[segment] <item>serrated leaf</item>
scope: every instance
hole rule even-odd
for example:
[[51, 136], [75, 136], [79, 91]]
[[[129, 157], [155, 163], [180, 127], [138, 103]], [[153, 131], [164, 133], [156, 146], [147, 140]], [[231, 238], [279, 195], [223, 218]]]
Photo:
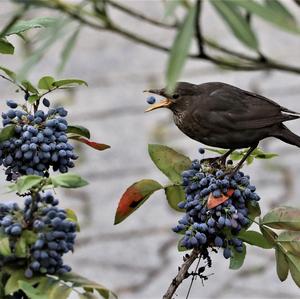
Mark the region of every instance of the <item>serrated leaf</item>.
[[54, 81], [52, 84], [52, 86], [57, 87], [67, 86], [70, 87], [78, 85], [83, 85], [88, 86], [87, 82], [84, 81], [79, 79], [66, 79], [62, 80]]
[[277, 247], [275, 248], [276, 266], [277, 274], [280, 281], [285, 281], [287, 278], [289, 270], [289, 265], [284, 253]]
[[90, 139], [90, 133], [88, 129], [82, 126], [78, 125], [68, 125], [67, 133], [75, 134], [81, 136], [85, 137], [89, 139]]
[[178, 203], [185, 200], [185, 194], [184, 190], [182, 186], [174, 185], [170, 186], [165, 187], [165, 190], [166, 198], [170, 207], [175, 210], [180, 212], [184, 212], [184, 210], [179, 208], [178, 205]]
[[39, 185], [43, 179], [43, 177], [35, 175], [25, 175], [27, 176], [22, 176], [17, 180], [16, 184], [16, 188], [18, 192], [22, 194], [23, 193], [26, 191], [31, 189]]
[[258, 232], [249, 230], [248, 230], [240, 233], [239, 232], [238, 238], [249, 244], [262, 248], [266, 249], [270, 249], [273, 248], [273, 244], [268, 241], [264, 236]]
[[282, 206], [283, 207], [278, 207], [270, 211], [264, 216], [262, 220], [262, 224], [277, 229], [300, 230], [300, 209], [292, 207]]
[[288, 261], [289, 267], [290, 272], [293, 279], [297, 286], [300, 287], [300, 257], [297, 257], [291, 254], [292, 253], [287, 253], [286, 256]]
[[66, 173], [58, 175], [54, 176], [51, 176], [51, 180], [54, 187], [73, 188], [79, 188], [88, 185], [88, 182], [86, 181], [80, 176], [76, 174], [70, 173]]
[[4, 38], [0, 38], [0, 53], [3, 54], [14, 54], [14, 46], [9, 42], [5, 39]]
[[182, 70], [186, 60], [191, 44], [194, 33], [194, 27], [196, 11], [194, 6], [189, 9], [185, 18], [178, 31], [172, 46], [167, 66], [167, 75], [166, 73], [167, 81], [167, 90], [171, 92], [174, 88], [177, 80]]
[[10, 256], [12, 254], [10, 246], [9, 238], [7, 237], [5, 237], [0, 239], [0, 255], [5, 256]]
[[15, 135], [15, 125], [7, 125], [9, 126], [5, 126], [0, 132], [0, 143], [4, 141], [9, 139]]
[[230, 259], [230, 264], [229, 268], [233, 270], [237, 270], [237, 269], [241, 268], [244, 262], [246, 254], [246, 246], [247, 245], [243, 244], [243, 251], [241, 252], [237, 252], [233, 247], [232, 250], [233, 254]]
[[10, 79], [15, 80], [16, 78], [16, 74], [12, 71], [7, 68], [3, 67], [0, 66], [0, 70], [2, 70]]
[[57, 22], [58, 19], [56, 18], [44, 17], [40, 17], [29, 20], [21, 20], [19, 21], [8, 30], [5, 35], [7, 36], [10, 35], [14, 34], [18, 34], [33, 28], [45, 28], [54, 26]]
[[49, 76], [45, 76], [41, 78], [38, 83], [38, 88], [46, 90], [50, 90], [53, 89], [54, 85], [53, 87], [53, 82], [55, 82], [55, 79], [53, 77]]
[[243, 0], [227, 0], [227, 2], [229, 2], [233, 4], [234, 5], [239, 5], [239, 6], [244, 8], [245, 9], [249, 12], [258, 16], [264, 20], [274, 24], [275, 25], [284, 30], [286, 30], [295, 33], [300, 33], [300, 30], [298, 25], [290, 18], [281, 13], [276, 12], [274, 9], [271, 9], [267, 6], [260, 4], [256, 1], [250, 0], [245, 1]]
[[296, 231], [284, 231], [279, 234], [277, 240], [278, 243], [282, 244], [285, 249], [295, 255], [300, 256], [300, 232]]
[[169, 147], [163, 145], [153, 144], [148, 144], [148, 151], [151, 158], [155, 165], [169, 178], [172, 183], [177, 184], [181, 184], [182, 180], [181, 173], [190, 167], [192, 162], [189, 158]]
[[97, 150], [102, 151], [110, 148], [110, 146], [105, 144], [94, 142], [82, 137], [78, 136], [72, 136], [68, 138], [71, 139], [78, 141], [87, 145]]
[[227, 24], [235, 36], [243, 43], [250, 48], [254, 49], [258, 49], [258, 42], [255, 35], [246, 19], [238, 9], [235, 4], [235, 2], [223, 1], [215, 0], [211, 0], [210, 3], [212, 3], [215, 8]]
[[163, 186], [157, 182], [153, 180], [148, 179], [144, 179], [135, 183], [128, 188], [122, 196], [119, 202], [117, 210], [115, 215], [115, 219], [114, 224], [118, 224], [127, 218], [131, 214], [139, 208], [153, 193], [158, 190], [163, 189]]

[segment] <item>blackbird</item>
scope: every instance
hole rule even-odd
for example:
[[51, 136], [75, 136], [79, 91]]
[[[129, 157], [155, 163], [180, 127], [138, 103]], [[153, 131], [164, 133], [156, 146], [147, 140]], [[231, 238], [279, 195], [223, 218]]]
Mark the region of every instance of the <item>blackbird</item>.
[[228, 84], [217, 82], [210, 82], [197, 85], [185, 82], [178, 82], [175, 89], [172, 93], [168, 93], [166, 88], [158, 89], [151, 89], [146, 91], [165, 97], [158, 103], [151, 105], [145, 112], [160, 108], [169, 108], [173, 113], [174, 122], [181, 131], [191, 138], [209, 146], [222, 148], [230, 150], [222, 156], [224, 162], [230, 153], [237, 149], [250, 147], [247, 153], [240, 162], [237, 167], [238, 169], [257, 146], [260, 140], [270, 137], [275, 137], [287, 143], [300, 147], [300, 137], [289, 130], [282, 122], [300, 118], [300, 113], [293, 111], [281, 106], [275, 102], [258, 94], [247, 91]]

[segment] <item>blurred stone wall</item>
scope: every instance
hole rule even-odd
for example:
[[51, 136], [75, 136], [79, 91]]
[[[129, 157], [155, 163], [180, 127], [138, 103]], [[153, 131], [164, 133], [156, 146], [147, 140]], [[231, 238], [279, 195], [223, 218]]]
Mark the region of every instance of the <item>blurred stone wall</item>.
[[[90, 181], [90, 185], [84, 189], [58, 192], [64, 206], [73, 208], [78, 213], [82, 228], [75, 253], [67, 257], [68, 263], [72, 265], [74, 271], [100, 282], [116, 291], [121, 299], [148, 299], [161, 298], [173, 278], [182, 259], [182, 254], [178, 253], [176, 247], [177, 236], [170, 230], [180, 216], [168, 208], [162, 191], [158, 192], [133, 215], [120, 225], [113, 226], [114, 213], [121, 195], [130, 184], [142, 178], [156, 179], [163, 183], [168, 181], [154, 166], [147, 154], [147, 143], [162, 143], [184, 151], [193, 158], [197, 158], [199, 144], [183, 135], [172, 123], [170, 112], [162, 110], [144, 114], [146, 106], [143, 90], [150, 87], [163, 87], [164, 75], [167, 58], [166, 54], [132, 42], [114, 34], [84, 28], [80, 34], [79, 42], [65, 70], [59, 77], [78, 77], [89, 82], [89, 88], [83, 87], [71, 92], [60, 92], [50, 97], [58, 103], [62, 103], [69, 107], [70, 123], [79, 123], [90, 128], [94, 140], [110, 144], [112, 149], [102, 152], [97, 152], [80, 146], [81, 158], [75, 171]], [[282, 284], [277, 278], [273, 252], [249, 247], [244, 267], [238, 271], [228, 270], [228, 262], [221, 256], [213, 256], [214, 262], [209, 272], [213, 274], [203, 286], [199, 280], [195, 282], [190, 298], [299, 298], [299, 291], [290, 278]], [[272, 206], [280, 204], [299, 205], [300, 151], [296, 148], [273, 139], [260, 143], [265, 149], [279, 153], [280, 157], [270, 161], [256, 161], [250, 168], [245, 167], [261, 195], [263, 214]], [[226, 71], [206, 62], [193, 60], [187, 63], [182, 79], [194, 83], [221, 81], [260, 93], [293, 110], [299, 111], [300, 77], [286, 72], [240, 72]], [[254, 26], [257, 31], [263, 52], [275, 59], [300, 67], [300, 37], [280, 31], [259, 19], [254, 19]], [[206, 1], [203, 28], [206, 34], [236, 50], [245, 50], [231, 35]], [[140, 34], [144, 34], [162, 43], [170, 45], [174, 37], [174, 31], [158, 29], [149, 25], [142, 25], [136, 20], [111, 10], [112, 15], [119, 24]], [[59, 60], [59, 54], [63, 45], [63, 39], [50, 49], [41, 62], [34, 67], [29, 77], [34, 81], [44, 75], [52, 75]], [[161, 1], [128, 1], [122, 3], [159, 19], [164, 15]], [[18, 46], [14, 56], [0, 56], [0, 65], [20, 70], [25, 53], [22, 41], [12, 38]], [[11, 98], [21, 98], [7, 82], [0, 80], [0, 109], [5, 109], [5, 100]], [[9, 14], [14, 9], [10, 1], [0, 0], [0, 27], [8, 21]], [[188, 286], [186, 281], [179, 289], [177, 298], [185, 298]], [[300, 135], [300, 121], [293, 121], [287, 125]], [[299, 9], [290, 1], [286, 1], [300, 20]], [[39, 10], [34, 15], [49, 15], [49, 11]], [[13, 195], [4, 194], [2, 198], [14, 200]], [[3, 189], [5, 185], [3, 174], [1, 175]]]

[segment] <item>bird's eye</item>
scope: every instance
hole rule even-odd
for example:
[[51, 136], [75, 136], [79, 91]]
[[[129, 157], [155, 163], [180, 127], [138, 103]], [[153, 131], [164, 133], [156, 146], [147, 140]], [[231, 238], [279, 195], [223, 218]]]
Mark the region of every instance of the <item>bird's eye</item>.
[[173, 94], [172, 98], [174, 99], [178, 99], [179, 98], [179, 94]]

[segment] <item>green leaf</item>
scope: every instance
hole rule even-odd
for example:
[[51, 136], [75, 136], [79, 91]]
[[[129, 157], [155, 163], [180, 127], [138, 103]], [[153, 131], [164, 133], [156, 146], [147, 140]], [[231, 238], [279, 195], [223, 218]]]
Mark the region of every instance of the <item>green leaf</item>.
[[46, 90], [50, 90], [54, 88], [53, 84], [55, 81], [56, 80], [52, 77], [50, 76], [45, 76], [41, 78], [38, 83], [38, 88]]
[[178, 30], [173, 44], [171, 50], [167, 66], [167, 89], [169, 92], [173, 90], [176, 84], [176, 82], [182, 70], [186, 60], [191, 44], [194, 33], [194, 28], [196, 11], [195, 7], [191, 7], [188, 12], [183, 22]]
[[300, 232], [298, 231], [285, 231], [280, 233], [276, 241], [283, 245], [284, 248], [295, 255], [300, 256]]
[[50, 290], [47, 293], [48, 297], [46, 298], [51, 299], [64, 299], [68, 298], [71, 292], [72, 292], [72, 288], [66, 285], [60, 285], [60, 283], [58, 282], [53, 286], [52, 286]]
[[296, 21], [294, 17], [290, 12], [280, 1], [276, 0], [265, 0], [265, 6], [269, 9], [273, 11], [277, 14], [275, 15], [282, 15], [283, 18], [289, 19], [289, 22], [294, 23], [296, 26]]
[[77, 230], [79, 233], [80, 229], [80, 228], [77, 216], [75, 212], [71, 209], [65, 209], [67, 218], [70, 221], [76, 223], [77, 227]]
[[249, 244], [262, 248], [266, 249], [270, 249], [273, 248], [273, 244], [268, 241], [264, 236], [258, 232], [249, 230], [247, 231], [241, 231], [243, 232], [239, 233], [238, 238]]
[[295, 33], [300, 33], [300, 30], [298, 26], [291, 18], [286, 16], [282, 12], [278, 13], [278, 10], [271, 9], [267, 6], [262, 5], [255, 1], [251, 0], [243, 1], [245, 0], [227, 0], [227, 2], [229, 2], [233, 4], [234, 5], [238, 5], [242, 7], [247, 10], [247, 11], [256, 15], [260, 17], [264, 20], [274, 24], [284, 30], [286, 30]]
[[61, 61], [57, 69], [58, 72], [61, 72], [64, 68], [73, 50], [78, 38], [81, 28], [82, 27], [78, 27], [70, 37], [71, 38], [67, 39], [65, 45], [61, 54]]
[[14, 54], [14, 46], [9, 42], [5, 39], [4, 38], [0, 38], [0, 53], [3, 54]]
[[158, 190], [163, 189], [163, 186], [157, 182], [153, 180], [148, 179], [144, 179], [135, 183], [128, 188], [122, 196], [119, 202], [117, 210], [115, 215], [115, 219], [114, 224], [118, 224], [127, 218], [131, 214], [139, 208], [153, 193]]
[[28, 97], [28, 101], [30, 104], [34, 104], [38, 99], [39, 101], [40, 97], [38, 94], [33, 94], [35, 95], [31, 95]]
[[22, 233], [22, 237], [26, 240], [26, 244], [30, 245], [34, 244], [37, 239], [37, 235], [32, 231], [28, 230], [24, 230]]
[[88, 85], [85, 81], [78, 79], [63, 79], [65, 80], [54, 81], [52, 84], [52, 86], [59, 87], [65, 86], [70, 87], [78, 85], [83, 85], [88, 86]]
[[76, 174], [70, 173], [67, 173], [58, 175], [54, 176], [51, 176], [51, 180], [54, 187], [72, 188], [76, 188], [83, 187], [89, 184], [88, 183], [87, 181], [86, 181], [80, 176]]
[[235, 161], [240, 160], [242, 159], [244, 155], [242, 153], [235, 151], [234, 152], [230, 154], [230, 159]]
[[211, 152], [217, 153], [221, 155], [226, 153], [228, 150], [224, 149], [218, 149], [206, 147], [204, 149]]
[[164, 1], [165, 7], [164, 16], [167, 17], [172, 16], [174, 13], [176, 9], [182, 2], [182, 0], [166, 0], [168, 1]]
[[300, 257], [297, 257], [291, 254], [292, 253], [287, 253], [286, 255], [288, 262], [291, 275], [294, 281], [299, 288], [300, 286]]
[[212, 0], [209, 2], [212, 3], [215, 8], [227, 24], [235, 36], [243, 43], [250, 48], [254, 49], [258, 49], [258, 42], [256, 38], [255, 34], [252, 30], [249, 24], [241, 13], [236, 6], [235, 2]]
[[5, 237], [0, 239], [0, 255], [5, 256], [10, 256], [12, 254], [10, 246], [9, 239], [8, 237]]
[[66, 282], [70, 282], [74, 284], [72, 285], [76, 287], [95, 289], [103, 298], [108, 299], [112, 297], [110, 296], [117, 298], [117, 296], [107, 288], [100, 284], [92, 281], [73, 272], [71, 272], [63, 275], [59, 277], [61, 279]]
[[45, 28], [54, 26], [57, 22], [58, 19], [56, 18], [44, 17], [40, 17], [29, 20], [21, 20], [19, 21], [6, 32], [6, 36], [14, 34], [18, 34], [33, 28]]
[[22, 236], [17, 240], [15, 247], [15, 255], [18, 257], [26, 257], [27, 255], [27, 245], [26, 238]]
[[287, 278], [289, 269], [289, 265], [284, 253], [277, 247], [275, 248], [276, 266], [277, 274], [280, 280], [281, 281], [285, 281]]
[[155, 165], [169, 178], [172, 183], [177, 184], [181, 184], [182, 180], [181, 175], [182, 172], [190, 167], [192, 162], [189, 158], [177, 152], [173, 149], [169, 147], [163, 145], [153, 144], [148, 144], [148, 151], [151, 158]]
[[97, 296], [91, 293], [85, 292], [86, 293], [78, 294], [78, 295], [80, 299], [97, 299]]
[[262, 220], [262, 224], [277, 229], [300, 230], [300, 209], [298, 209], [293, 207], [281, 206], [283, 207], [278, 207], [270, 211], [264, 216]]
[[88, 129], [82, 126], [78, 125], [69, 125], [67, 131], [67, 133], [70, 133], [85, 137], [89, 139], [90, 139], [90, 133]]
[[16, 78], [16, 74], [12, 71], [4, 67], [1, 67], [0, 65], [0, 70], [2, 70], [10, 79], [15, 80]]
[[0, 132], [0, 143], [4, 141], [9, 139], [15, 135], [15, 125], [7, 125], [9, 126], [5, 126]]
[[43, 177], [35, 175], [25, 175], [27, 176], [22, 176], [17, 180], [16, 184], [16, 188], [18, 192], [22, 194], [23, 193], [26, 191], [31, 189], [39, 185], [43, 179]]
[[246, 247], [244, 243], [243, 246], [243, 251], [241, 252], [237, 252], [233, 247], [232, 249], [233, 255], [230, 259], [230, 264], [229, 268], [235, 270], [240, 269], [243, 264], [245, 259], [246, 253]]
[[[249, 201], [246, 203], [246, 207], [248, 210], [248, 218], [253, 221], [255, 220], [255, 218], [261, 215], [261, 212], [260, 207], [258, 202], [253, 201]], [[248, 227], [250, 227], [252, 223], [250, 222], [248, 225]]]
[[259, 154], [255, 155], [255, 158], [258, 159], [271, 159], [275, 157], [278, 157], [278, 154], [272, 153], [262, 153], [264, 154]]
[[38, 94], [38, 90], [35, 88], [31, 82], [27, 80], [23, 80], [21, 83], [22, 86], [28, 91], [32, 93]]
[[166, 198], [170, 207], [177, 211], [182, 212], [184, 212], [184, 210], [179, 208], [178, 205], [178, 203], [184, 201], [185, 199], [185, 194], [184, 190], [182, 186], [174, 185], [170, 186], [165, 187], [165, 190]]
[[42, 293], [38, 289], [33, 287], [30, 283], [20, 280], [22, 281], [18, 281], [19, 288], [31, 299], [49, 299], [47, 295]]
[[177, 248], [178, 252], [182, 252], [190, 250], [191, 249], [188, 249], [182, 245], [182, 241], [184, 237], [181, 237], [179, 241], [178, 240]]
[[273, 231], [267, 227], [260, 224], [260, 229], [265, 238], [269, 241], [268, 242], [274, 246], [276, 245], [277, 234]]

